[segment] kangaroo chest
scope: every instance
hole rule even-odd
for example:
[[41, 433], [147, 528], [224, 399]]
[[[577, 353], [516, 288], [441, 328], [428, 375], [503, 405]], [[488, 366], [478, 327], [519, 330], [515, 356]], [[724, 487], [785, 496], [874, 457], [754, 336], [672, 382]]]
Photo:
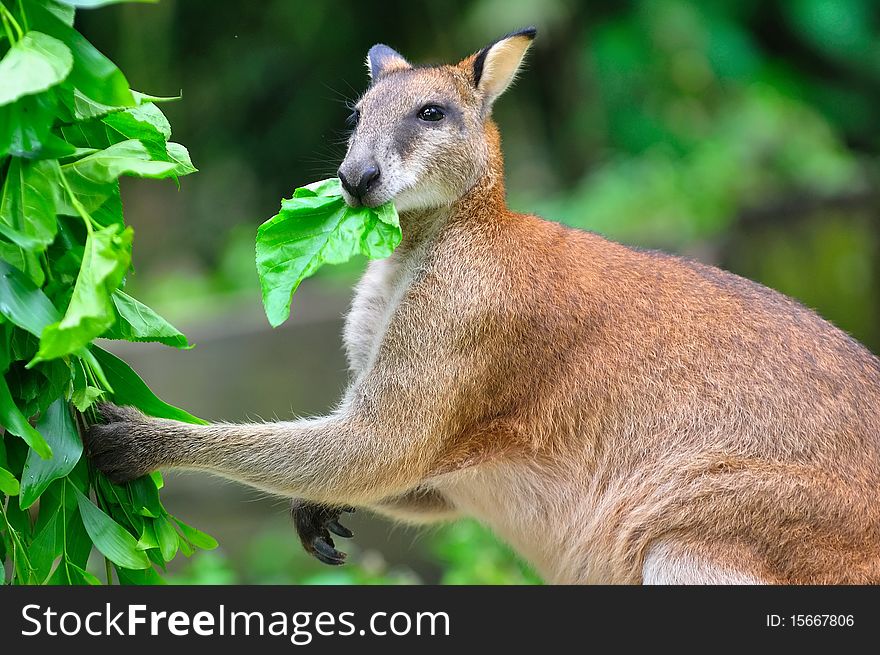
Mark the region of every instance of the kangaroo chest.
[[426, 245], [421, 245], [403, 252], [397, 251], [390, 258], [370, 262], [366, 271], [358, 284], [345, 325], [344, 342], [350, 369], [355, 376], [366, 369], [376, 354], [389, 324], [396, 310], [424, 267]]

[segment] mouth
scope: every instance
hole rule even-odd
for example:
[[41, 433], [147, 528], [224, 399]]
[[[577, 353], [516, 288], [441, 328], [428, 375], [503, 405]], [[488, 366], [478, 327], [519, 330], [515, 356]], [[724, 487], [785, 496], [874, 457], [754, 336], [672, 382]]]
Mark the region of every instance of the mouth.
[[355, 196], [343, 188], [342, 193], [345, 203], [352, 208], [364, 207], [371, 208], [375, 208], [393, 200], [393, 196], [379, 189], [370, 191], [362, 196]]

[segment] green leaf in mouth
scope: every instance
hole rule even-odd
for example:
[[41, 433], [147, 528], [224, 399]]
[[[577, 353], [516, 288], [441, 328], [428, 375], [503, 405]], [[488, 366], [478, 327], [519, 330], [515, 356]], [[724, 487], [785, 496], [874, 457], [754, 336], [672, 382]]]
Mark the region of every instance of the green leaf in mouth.
[[360, 253], [373, 260], [388, 257], [400, 242], [402, 235], [396, 210], [392, 202], [376, 207], [349, 207], [343, 199], [339, 179], [332, 178], [296, 189], [292, 198], [282, 201], [281, 211], [259, 227], [256, 242], [256, 263], [261, 285], [264, 307], [270, 324], [275, 328], [289, 317], [292, 296], [303, 279], [313, 275], [323, 264], [341, 264]]

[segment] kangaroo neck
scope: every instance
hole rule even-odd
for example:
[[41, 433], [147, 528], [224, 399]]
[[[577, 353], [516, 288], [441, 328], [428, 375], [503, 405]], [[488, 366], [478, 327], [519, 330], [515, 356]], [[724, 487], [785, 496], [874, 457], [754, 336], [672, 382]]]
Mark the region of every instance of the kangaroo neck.
[[501, 215], [507, 213], [503, 175], [503, 167], [491, 161], [489, 166], [466, 193], [451, 203], [440, 207], [405, 211], [400, 214], [400, 222], [403, 236], [399, 249], [409, 250], [434, 239], [450, 225], [475, 225], [483, 222], [496, 220]]

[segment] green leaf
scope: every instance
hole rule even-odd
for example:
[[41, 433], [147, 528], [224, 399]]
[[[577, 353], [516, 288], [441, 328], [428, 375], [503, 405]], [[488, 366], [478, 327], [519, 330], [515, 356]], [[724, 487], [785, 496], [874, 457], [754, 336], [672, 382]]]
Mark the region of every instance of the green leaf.
[[0, 87], [0, 105], [6, 105], [24, 96], [31, 95], [45, 91], [63, 81], [71, 71], [73, 63], [73, 57], [68, 47], [57, 39], [38, 31], [31, 31], [11, 47], [0, 62], [0, 80], [4, 80]]
[[137, 91], [132, 88], [131, 92], [135, 99], [138, 105], [149, 103], [153, 103], [157, 104], [174, 102], [180, 100], [182, 96], [181, 95], [173, 96], [156, 96]]
[[167, 562], [171, 561], [175, 556], [179, 548], [180, 538], [177, 532], [167, 518], [161, 518], [154, 521], [154, 527], [162, 558]]
[[163, 112], [152, 102], [145, 102], [135, 107], [127, 110], [121, 114], [107, 117], [104, 122], [113, 127], [128, 138], [144, 138], [141, 136], [137, 136], [122, 128], [119, 121], [125, 121], [124, 116], [129, 116], [137, 122], [135, 129], [143, 129], [143, 123], [152, 126], [161, 136], [166, 143], [171, 137], [171, 126]]
[[[106, 149], [113, 145], [130, 140], [137, 140], [143, 145], [150, 160], [174, 164], [173, 175], [187, 175], [197, 170], [192, 164], [189, 154], [185, 147], [177, 143], [166, 143], [171, 135], [170, 125], [161, 110], [153, 103], [146, 103], [135, 107], [109, 114], [102, 118], [63, 126], [62, 132], [68, 141], [78, 147], [87, 148]], [[137, 155], [140, 159], [143, 155], [140, 151]]]
[[116, 143], [131, 139], [139, 140], [150, 149], [153, 145], [157, 155], [164, 156], [165, 150], [165, 143], [170, 136], [170, 127], [164, 115], [154, 104], [146, 104], [114, 112], [102, 117], [61, 126], [62, 135], [71, 143], [82, 148], [104, 149]]
[[4, 376], [0, 375], [0, 424], [7, 432], [20, 437], [44, 459], [52, 458], [52, 450], [43, 437], [29, 422], [14, 402]]
[[119, 568], [115, 568], [121, 585], [135, 585], [139, 586], [152, 585], [165, 585], [166, 583], [159, 575], [153, 567], [142, 570], [134, 570]]
[[41, 252], [53, 241], [57, 232], [56, 201], [60, 183], [58, 162], [54, 160], [42, 160], [33, 162], [15, 157], [10, 164], [0, 200], [0, 233], [25, 250]]
[[197, 424], [207, 424], [207, 422], [161, 400], [152, 392], [138, 375], [123, 361], [105, 350], [93, 345], [90, 350], [102, 367], [114, 391], [113, 396], [114, 402], [120, 405], [132, 405], [151, 416], [176, 420]]
[[103, 584], [100, 579], [93, 574], [82, 568], [81, 568], [74, 564], [68, 562], [68, 566], [71, 571], [71, 577], [75, 573], [79, 578], [78, 584], [86, 584], [90, 586], [99, 586]]
[[30, 557], [28, 545], [32, 540], [33, 532], [29, 514], [21, 510], [16, 502], [8, 502], [4, 511], [5, 515], [5, 521], [0, 521], [4, 528], [9, 541], [7, 542], [14, 558], [14, 573], [17, 584], [32, 584], [36, 582]]
[[[118, 181], [107, 183], [95, 182], [79, 176], [68, 176], [66, 181], [79, 202], [98, 224], [105, 226], [115, 223], [123, 224], [122, 207]], [[78, 212], [69, 199], [68, 194], [61, 194], [57, 212], [65, 215], [78, 216]]]
[[19, 482], [12, 473], [8, 471], [4, 468], [0, 468], [0, 492], [9, 496], [17, 496], [20, 490], [20, 486]]
[[399, 228], [399, 217], [395, 206], [392, 201], [375, 208], [377, 216], [382, 222], [393, 227]]
[[136, 139], [141, 141], [147, 148], [153, 158], [160, 160], [166, 160], [166, 143], [170, 136], [170, 125], [162, 112], [153, 103], [148, 103], [109, 115], [100, 120], [105, 129], [104, 136], [107, 142], [104, 146], [130, 139]]
[[69, 164], [62, 165], [62, 170], [69, 179], [76, 181], [80, 178], [91, 184], [105, 184], [113, 182], [121, 175], [130, 175], [151, 178], [163, 178], [173, 176], [178, 163], [152, 160], [150, 153], [145, 145], [138, 140], [130, 139], [119, 143]]
[[280, 213], [261, 225], [258, 230], [256, 245], [256, 260], [265, 310], [270, 323], [274, 327], [284, 322], [289, 315], [292, 296], [303, 279], [312, 275], [325, 263], [334, 264], [344, 263], [359, 253], [372, 259], [388, 257], [401, 240], [401, 232], [395, 209], [391, 203], [375, 209], [366, 207], [350, 208], [339, 193], [339, 180], [332, 178], [296, 190], [292, 198], [283, 201]]
[[53, 457], [47, 460], [39, 457], [33, 451], [29, 452], [22, 475], [22, 491], [19, 502], [22, 509], [28, 509], [54, 480], [67, 476], [79, 462], [83, 449], [81, 441], [65, 399], [61, 397], [54, 401], [48, 408], [37, 424], [36, 428], [52, 449]]
[[137, 549], [141, 551], [157, 548], [159, 547], [155, 531], [151, 523], [148, 520], [144, 525], [141, 535], [137, 543]]
[[109, 338], [140, 342], [157, 342], [174, 347], [185, 349], [189, 347], [186, 337], [152, 309], [118, 289], [113, 294], [112, 298], [117, 314], [117, 321], [103, 337]]
[[179, 550], [185, 557], [189, 558], [194, 554], [195, 550], [188, 540], [182, 537], [179, 537]]
[[72, 26], [74, 22], [75, 10], [73, 7], [66, 4], [62, 4], [61, 0], [32, 0], [32, 2], [38, 3], [48, 12], [66, 25]]
[[124, 225], [123, 213], [123, 209], [118, 181], [105, 188], [102, 192], [107, 192], [108, 194], [102, 203], [95, 209], [91, 210], [91, 215], [94, 221], [104, 227], [114, 224]]
[[[107, 149], [120, 143], [134, 139], [140, 142], [140, 146], [135, 145], [138, 166], [144, 158], [154, 162], [161, 162], [159, 170], [167, 170], [166, 178], [185, 173], [184, 167], [169, 156], [161, 125], [157, 127], [142, 117], [151, 115], [149, 110], [136, 119], [130, 113], [142, 108], [137, 107], [126, 111], [113, 114], [102, 119], [76, 123], [62, 127], [62, 133], [69, 142], [78, 147], [96, 149], [89, 155], [102, 163], [107, 159]], [[74, 169], [82, 168], [86, 175], [68, 174], [66, 180], [79, 201], [98, 223], [105, 225], [122, 221], [122, 208], [117, 179], [112, 176], [124, 172], [119, 170], [100, 170], [94, 175], [93, 164], [70, 167]], [[59, 213], [76, 215], [76, 208], [63, 196]], [[151, 116], [150, 120], [161, 124], [159, 117]], [[109, 151], [111, 156], [115, 153], [120, 154], [117, 148]], [[151, 105], [160, 116], [164, 118], [155, 106]]]
[[174, 171], [174, 175], [182, 176], [190, 174], [198, 170], [192, 163], [188, 150], [181, 144], [174, 142], [167, 142], [166, 155], [170, 160], [176, 164]]
[[165, 513], [160, 501], [157, 488], [153, 479], [149, 476], [144, 476], [129, 483], [129, 489], [131, 497], [132, 506], [140, 515], [152, 518], [159, 518]]
[[[92, 540], [83, 523], [81, 513], [77, 506], [72, 514], [67, 523], [66, 534], [67, 540], [66, 544], [68, 557], [71, 562], [81, 567], [86, 567], [94, 547]], [[73, 497], [71, 500], [76, 501]]]
[[[34, 539], [29, 548], [29, 555], [36, 577], [37, 582], [41, 584], [49, 577], [55, 560], [63, 555], [64, 549], [64, 535], [63, 512], [60, 507], [56, 507], [48, 521]], [[41, 504], [40, 515], [45, 511]]]
[[81, 152], [76, 148], [52, 132], [48, 132], [40, 141], [39, 144], [35, 144], [27, 150], [19, 150], [12, 154], [30, 159], [47, 160], [56, 160], [74, 156], [81, 156], [91, 153], [85, 152]]
[[293, 196], [298, 198], [301, 197], [342, 197], [342, 191], [341, 183], [338, 178], [329, 178], [317, 182], [311, 183], [302, 187], [295, 189]]
[[74, 392], [71, 397], [71, 401], [80, 412], [84, 412], [96, 402], [106, 392], [99, 388], [91, 386], [87, 386]]
[[116, 321], [111, 295], [120, 284], [130, 264], [130, 253], [133, 234], [131, 228], [122, 229], [121, 225], [115, 224], [92, 232], [88, 235], [82, 264], [67, 311], [61, 321], [47, 326], [43, 331], [37, 356], [33, 362], [57, 358], [79, 350], [108, 329]]
[[210, 550], [215, 549], [218, 545], [217, 541], [209, 535], [188, 525], [177, 519], [174, 519], [187, 541], [199, 548], [206, 550]]
[[8, 263], [25, 277], [39, 287], [45, 282], [45, 276], [40, 261], [39, 256], [32, 252], [27, 251], [13, 244], [7, 242], [0, 239], [0, 261], [4, 261]]
[[7, 153], [20, 157], [38, 157], [48, 145], [55, 140], [50, 132], [54, 119], [57, 103], [53, 91], [23, 97], [13, 104], [0, 106], [0, 157]]
[[61, 316], [59, 312], [44, 293], [29, 279], [20, 271], [4, 261], [0, 260], [0, 313], [13, 323], [35, 336], [39, 337], [46, 326], [59, 320]]
[[147, 569], [152, 565], [145, 554], [137, 549], [137, 540], [128, 532], [100, 509], [88, 498], [79, 491], [75, 490], [76, 497], [85, 528], [97, 549], [114, 564], [127, 569]]
[[82, 586], [86, 585], [91, 586], [102, 585], [103, 583], [95, 576], [83, 568], [69, 561], [67, 562], [62, 561], [56, 568], [50, 579], [45, 583], [49, 585]]
[[73, 54], [73, 66], [64, 84], [80, 91], [83, 95], [99, 103], [113, 107], [125, 107], [134, 106], [135, 102], [126, 79], [119, 69], [80, 34], [52, 11], [39, 3], [34, 3], [29, 6], [28, 17], [31, 27], [47, 34], [63, 42]]
[[82, 121], [99, 117], [124, 110], [126, 105], [119, 106], [115, 105], [101, 103], [90, 98], [77, 89], [73, 89], [69, 96], [63, 96], [72, 100], [73, 118], [78, 121]]
[[92, 345], [79, 351], [77, 355], [81, 363], [88, 367], [94, 376], [105, 390], [112, 394], [113, 388], [106, 375], [101, 364], [97, 359], [92, 351]]
[[[73, 371], [69, 363], [60, 359], [38, 364], [30, 369], [22, 369], [18, 371], [19, 376], [29, 387], [34, 393], [26, 395], [19, 395], [19, 399], [28, 401], [25, 406], [21, 407], [22, 413], [28, 416], [42, 415], [56, 399], [68, 393], [73, 376]], [[36, 341], [28, 334], [29, 342], [34, 344], [34, 348], [28, 350], [24, 356], [16, 355], [16, 359], [30, 360], [36, 352]]]

